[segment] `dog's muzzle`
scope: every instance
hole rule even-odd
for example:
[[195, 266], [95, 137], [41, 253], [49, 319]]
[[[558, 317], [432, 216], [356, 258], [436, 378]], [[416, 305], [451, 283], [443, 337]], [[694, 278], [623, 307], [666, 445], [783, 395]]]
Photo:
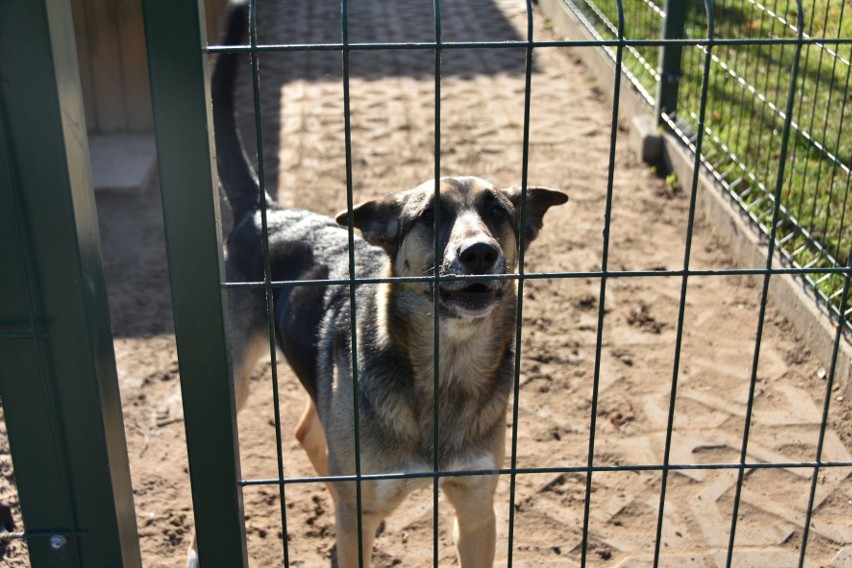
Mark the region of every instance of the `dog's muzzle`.
[[504, 295], [505, 281], [462, 281], [460, 282], [443, 282], [439, 288], [439, 300], [442, 307], [452, 314], [461, 317], [484, 317], [494, 309]]
[[[506, 280], [483, 280], [448, 280], [440, 282], [438, 296], [441, 307], [452, 317], [484, 317], [494, 309], [502, 298], [507, 284]], [[494, 243], [479, 239], [469, 239], [444, 260], [441, 276], [451, 278], [455, 276], [486, 276], [502, 274], [505, 270], [505, 260], [498, 246]]]

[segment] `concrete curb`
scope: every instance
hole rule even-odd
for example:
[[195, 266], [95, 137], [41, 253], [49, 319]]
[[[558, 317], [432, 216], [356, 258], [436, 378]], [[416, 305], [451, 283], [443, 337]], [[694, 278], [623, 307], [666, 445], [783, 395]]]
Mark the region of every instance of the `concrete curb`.
[[94, 190], [98, 193], [135, 194], [146, 192], [154, 178], [156, 159], [156, 146], [153, 133], [118, 133], [107, 135], [90, 135], [89, 140], [90, 155]]
[[[769, 297], [775, 307], [794, 327], [826, 370], [830, 369], [832, 354], [837, 330], [827, 311], [794, 275], [773, 275], [770, 280]], [[747, 268], [764, 267], [766, 262], [766, 244], [741, 211], [702, 168], [699, 175], [698, 210], [713, 226], [727, 242], [737, 264]], [[632, 145], [640, 157], [649, 155], [649, 148], [656, 148], [656, 141], [647, 139], [648, 121], [651, 117], [646, 104], [626, 78], [622, 76], [622, 86], [619, 103], [620, 122], [630, 124]], [[552, 22], [554, 31], [567, 38], [587, 41], [594, 39], [562, 0], [539, 0], [539, 10]], [[605, 79], [614, 76], [614, 63], [601, 49], [583, 47], [574, 51], [597, 79], [611, 105], [613, 100], [612, 82]], [[673, 135], [665, 134], [662, 138], [662, 150], [667, 161], [683, 183], [692, 179], [694, 157]], [[834, 382], [847, 397], [852, 396], [852, 347], [847, 333], [841, 339], [836, 365]], [[776, 255], [773, 266], [784, 266], [780, 255]], [[658, 134], [654, 133], [649, 137], [656, 138]]]

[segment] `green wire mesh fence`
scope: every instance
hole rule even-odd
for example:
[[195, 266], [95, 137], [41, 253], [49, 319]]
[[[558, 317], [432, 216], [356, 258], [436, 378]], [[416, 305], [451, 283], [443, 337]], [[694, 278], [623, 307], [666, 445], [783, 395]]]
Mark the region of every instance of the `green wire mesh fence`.
[[[576, 474], [583, 484], [579, 555], [581, 566], [594, 563], [594, 481], [613, 472], [655, 473], [653, 565], [664, 564], [665, 515], [676, 487], [670, 473], [724, 471], [734, 474], [731, 515], [714, 528], [728, 540], [722, 565], [735, 566], [742, 513], [748, 505], [746, 478], [752, 471], [798, 471], [808, 484], [796, 564], [809, 565], [819, 529], [817, 495], [828, 470], [848, 477], [852, 464], [826, 451], [841, 343], [849, 324], [852, 235], [847, 209], [852, 163], [849, 80], [852, 57], [852, 7], [847, 0], [730, 0], [695, 2], [648, 0], [564, 0], [594, 36], [594, 40], [553, 40], [534, 37], [536, 11], [531, 0], [522, 3], [526, 25], [518, 37], [474, 40], [449, 33], [443, 16], [463, 3], [437, 0], [417, 8], [428, 16], [428, 33], [397, 41], [353, 41], [352, 2], [341, 0], [332, 39], [303, 43], [261, 43], [255, 1], [250, 2], [250, 42], [242, 46], [203, 46], [200, 3], [144, 1], [166, 226], [196, 527], [203, 566], [247, 566], [248, 560], [242, 491], [259, 485], [277, 489], [284, 565], [296, 564], [288, 538], [288, 489], [299, 484], [417, 478], [432, 482], [432, 564], [439, 565], [439, 482], [453, 476], [503, 476], [508, 482], [505, 564], [520, 564], [520, 476]], [[523, 55], [523, 104], [521, 190], [526, 194], [531, 153], [530, 113], [535, 105], [535, 55], [540, 49], [606, 48], [615, 61], [602, 240], [584, 244], [600, 251], [600, 264], [584, 271], [536, 272], [525, 269], [521, 241], [519, 273], [498, 277], [516, 281], [519, 290], [514, 345], [513, 407], [507, 459], [494, 470], [455, 471], [442, 468], [439, 450], [432, 455], [430, 471], [364, 474], [358, 466], [352, 475], [320, 478], [286, 475], [274, 322], [277, 291], [298, 286], [348, 286], [351, 321], [363, 307], [356, 304], [356, 288], [393, 280], [356, 278], [354, 230], [349, 222], [349, 277], [336, 280], [275, 281], [270, 267], [266, 202], [261, 203], [264, 279], [254, 282], [224, 281], [215, 178], [212, 170], [207, 57], [227, 51], [245, 53], [251, 61], [257, 171], [263, 188], [273, 168], [264, 161], [260, 54], [280, 52], [308, 55], [326, 52], [342, 80], [346, 205], [351, 214], [354, 202], [352, 101], [349, 90], [357, 53], [409, 52], [423, 54], [416, 76], [434, 80], [434, 178], [443, 174], [442, 93], [455, 54], [508, 49]], [[27, 530], [4, 535], [2, 540], [27, 539], [32, 566], [140, 565], [113, 354], [109, 351], [109, 322], [97, 244], [96, 218], [87, 175], [79, 171], [85, 152], [73, 126], [86, 123], [74, 94], [73, 28], [68, 4], [12, 1], [0, 23], [0, 137], [0, 250], [5, 268], [0, 358], [4, 375], [0, 387], [15, 458]], [[519, 457], [521, 385], [525, 285], [571, 280], [592, 282], [597, 287], [593, 370], [581, 457], [556, 463], [525, 464]], [[681, 356], [688, 332], [687, 289], [696, 279], [754, 276], [761, 280], [754, 340], [735, 459], [685, 464], [673, 450], [678, 394], [685, 381]], [[673, 351], [661, 459], [627, 464], [602, 461], [599, 419], [605, 374], [603, 355], [615, 283], [636, 278], [670, 279], [679, 284]], [[689, 206], [682, 266], [657, 271], [613, 268], [611, 226], [623, 73], [660, 122], [694, 151], [694, 176], [686, 181]], [[838, 320], [811, 454], [802, 459], [758, 458], [751, 450], [770, 280], [786, 273], [802, 277]], [[223, 304], [237, 290], [264, 294], [274, 399], [275, 474], [267, 479], [241, 476]], [[767, 248], [765, 266], [745, 269], [695, 269], [693, 246], [701, 164], [764, 234]], [[442, 415], [437, 402], [431, 410], [433, 447], [438, 448]], [[361, 429], [356, 405], [353, 442], [357, 456]], [[440, 341], [439, 311], [434, 310], [434, 341]], [[404, 281], [441, 282], [439, 274]], [[360, 381], [358, 365], [351, 371], [356, 392]], [[355, 326], [349, 330], [352, 346], [358, 346]]]
[[[681, 44], [668, 44], [663, 51], [674, 48], [678, 54], [658, 67], [658, 47], [645, 42], [626, 47], [625, 72], [650, 108], [658, 107], [659, 120], [693, 150], [702, 124], [705, 137], [700, 153], [702, 164], [743, 210], [765, 237], [771, 232], [778, 175], [783, 177], [777, 236], [779, 251], [791, 266], [804, 268], [844, 266], [848, 261], [848, 244], [852, 238], [848, 209], [852, 161], [851, 138], [842, 134], [850, 118], [849, 84], [852, 49], [847, 41], [852, 35], [852, 19], [845, 14], [852, 9], [844, 0], [817, 0], [804, 4], [800, 19], [794, 1], [723, 0], [714, 3], [717, 40], [732, 40], [710, 48], [709, 44], [681, 48]], [[698, 3], [655, 0], [624, 0], [628, 40], [699, 39], [706, 36], [707, 13]], [[616, 38], [616, 9], [611, 3], [592, 0], [565, 0], [592, 34], [604, 40]], [[843, 278], [835, 273], [802, 276], [819, 301], [850, 327], [850, 311], [841, 309]], [[788, 114], [785, 104], [790, 84], [795, 84], [795, 102], [790, 109], [791, 139], [783, 159], [789, 162], [783, 171], [778, 168], [783, 127]], [[702, 121], [698, 115], [704, 84], [713, 96]], [[702, 81], [703, 58], [711, 58], [709, 80]], [[797, 55], [789, 42], [803, 39], [801, 55]], [[800, 70], [795, 78], [791, 73], [793, 59], [798, 56]]]
[[[817, 2], [809, 10], [791, 2], [770, 7], [752, 1], [672, 3], [669, 9], [654, 0], [627, 0], [615, 3], [565, 0], [596, 37], [593, 41], [542, 41], [533, 37], [534, 6], [526, 2], [527, 37], [505, 41], [443, 41], [440, 0], [433, 2], [434, 35], [431, 40], [404, 42], [351, 42], [349, 38], [349, 2], [342, 0], [339, 42], [259, 44], [257, 12], [252, 1], [250, 45], [207, 47], [207, 53], [240, 52], [251, 56], [259, 173], [262, 188], [265, 180], [258, 74], [258, 55], [273, 52], [307, 53], [323, 51], [339, 53], [342, 66], [347, 202], [350, 214], [353, 206], [352, 137], [349, 90], [352, 52], [416, 50], [434, 54], [435, 114], [434, 175], [441, 177], [441, 91], [442, 55], [451, 50], [525, 49], [525, 81], [522, 190], [526, 192], [533, 58], [536, 48], [596, 46], [609, 50], [616, 64], [604, 235], [600, 270], [584, 272], [530, 273], [521, 268], [516, 278], [519, 290], [515, 353], [515, 406], [507, 467], [486, 471], [443, 471], [436, 451], [432, 472], [376, 474], [321, 478], [286, 477], [281, 449], [282, 430], [277, 391], [273, 319], [275, 290], [291, 286], [349, 285], [352, 322], [356, 315], [355, 288], [389, 280], [356, 278], [352, 227], [350, 222], [350, 278], [345, 280], [273, 281], [265, 243], [265, 280], [261, 282], [225, 282], [224, 289], [261, 289], [266, 294], [274, 391], [278, 479], [240, 479], [239, 486], [276, 485], [281, 499], [281, 521], [286, 535], [286, 487], [292, 484], [339, 481], [414, 478], [433, 479], [433, 531], [438, 534], [438, 483], [443, 477], [463, 475], [506, 475], [511, 480], [507, 564], [512, 566], [514, 550], [515, 477], [524, 473], [583, 473], [585, 477], [581, 564], [585, 565], [590, 544], [589, 525], [593, 475], [604, 471], [658, 471], [662, 476], [657, 519], [654, 565], [660, 561], [668, 473], [688, 469], [732, 469], [738, 472], [726, 565], [732, 565], [744, 473], [751, 468], [802, 468], [814, 470], [807, 516], [811, 518], [820, 468], [850, 468], [852, 463], [823, 461], [821, 452], [831, 397], [826, 395], [816, 460], [801, 462], [767, 463], [748, 460], [749, 432], [770, 276], [793, 273], [807, 279], [822, 300], [838, 314], [848, 315], [850, 229], [844, 212], [849, 185], [849, 141], [841, 136], [848, 97], [849, 52], [852, 35], [843, 17], [845, 3]], [[518, 468], [516, 458], [524, 281], [531, 280], [590, 278], [600, 279], [597, 332], [587, 463], [568, 467]], [[762, 275], [763, 281], [743, 437], [737, 463], [672, 464], [671, 452], [688, 280], [708, 275]], [[596, 426], [608, 283], [611, 279], [654, 276], [682, 279], [667, 431], [662, 462], [626, 466], [595, 464]], [[622, 71], [651, 108], [657, 107], [660, 124], [678, 134], [695, 152], [695, 177], [682, 183], [691, 187], [687, 237], [682, 270], [618, 271], [607, 266]], [[689, 268], [700, 164], [704, 164], [762, 229], [769, 245], [765, 268], [700, 271]], [[831, 392], [842, 328], [837, 333], [827, 393]], [[775, 266], [774, 251], [781, 251], [790, 266]], [[358, 454], [359, 427], [356, 407], [353, 441]], [[800, 551], [800, 565], [806, 564], [807, 530]], [[436, 448], [440, 416], [436, 401], [434, 415]], [[289, 562], [288, 541], [283, 538], [284, 560]], [[358, 368], [354, 368], [353, 389], [358, 390]], [[438, 542], [435, 536], [433, 559], [438, 563]], [[261, 207], [265, 235], [266, 202]], [[440, 338], [435, 311], [435, 342]], [[442, 279], [437, 275], [423, 278], [437, 283]], [[358, 345], [352, 325], [352, 345]]]

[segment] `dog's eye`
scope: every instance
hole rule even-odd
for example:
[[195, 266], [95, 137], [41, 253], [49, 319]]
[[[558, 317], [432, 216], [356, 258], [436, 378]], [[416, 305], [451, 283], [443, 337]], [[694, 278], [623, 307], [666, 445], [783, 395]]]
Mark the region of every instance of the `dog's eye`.
[[434, 223], [435, 216], [433, 207], [428, 207], [430, 208], [425, 209], [421, 215], [420, 219], [424, 222], [430, 224], [430, 225]]
[[502, 207], [498, 206], [493, 206], [490, 211], [490, 215], [494, 220], [501, 221], [505, 219], [508, 213]]

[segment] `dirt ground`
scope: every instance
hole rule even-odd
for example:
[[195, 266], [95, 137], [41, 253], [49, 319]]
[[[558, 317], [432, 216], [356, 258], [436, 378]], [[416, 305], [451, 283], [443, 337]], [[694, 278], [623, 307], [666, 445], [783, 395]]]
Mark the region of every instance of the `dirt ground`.
[[[193, 523], [159, 193], [156, 187], [142, 196], [101, 195], [98, 208], [144, 566], [182, 566]], [[612, 111], [595, 82], [611, 83], [612, 77], [589, 77], [572, 49], [538, 48], [533, 73], [529, 184], [564, 189], [571, 202], [548, 213], [543, 233], [527, 255], [527, 272], [595, 272], [601, 268]], [[526, 281], [523, 309], [522, 362], [517, 431], [518, 468], [584, 466], [588, 460], [601, 278], [581, 276]], [[681, 277], [608, 277], [603, 324], [594, 462], [597, 466], [662, 464], [675, 358]], [[729, 463], [739, 461], [758, 320], [761, 282], [746, 276], [691, 277], [688, 282], [670, 463], [678, 464]], [[338, 52], [266, 54], [260, 60], [266, 181], [281, 203], [332, 214], [346, 207], [342, 72]], [[351, 96], [354, 186], [357, 201], [413, 186], [434, 175], [434, 56], [427, 50], [351, 52]], [[448, 50], [443, 51], [441, 90], [441, 174], [478, 175], [505, 186], [521, 183], [525, 51], [510, 49]], [[825, 393], [825, 370], [770, 303], [763, 328], [747, 461], [792, 463], [815, 460]], [[630, 153], [621, 127], [616, 149], [608, 267], [618, 271], [678, 270], [684, 265], [689, 193], [659, 178]], [[747, 469], [736, 532], [735, 566], [797, 566], [813, 468]], [[662, 537], [663, 566], [724, 566], [737, 478], [736, 469], [686, 470], [669, 474]], [[588, 565], [638, 567], [652, 565], [661, 480], [658, 470], [593, 473]], [[585, 492], [585, 474], [518, 474], [512, 563], [518, 566], [571, 566], [579, 564]], [[852, 468], [831, 467], [820, 469], [808, 548], [808, 566], [852, 567]], [[286, 486], [287, 547], [292, 566], [329, 566], [334, 532], [332, 502], [321, 483]], [[277, 477], [271, 377], [268, 361], [257, 369], [248, 406], [238, 417], [242, 475], [246, 480]], [[377, 566], [426, 566], [432, 563], [432, 495], [427, 490], [413, 495], [387, 523], [375, 546]], [[433, 36], [431, 2], [353, 2], [351, 41], [430, 41]], [[442, 1], [444, 39], [513, 39], [525, 34], [524, 2], [517, 0]], [[340, 33], [337, 2], [300, 2], [262, 5], [261, 41], [334, 42]], [[284, 543], [277, 485], [246, 487], [244, 495], [250, 566], [282, 565]], [[293, 374], [283, 363], [279, 368], [286, 476], [312, 476], [309, 463], [291, 435], [305, 398]], [[852, 409], [835, 391], [821, 459], [852, 462]], [[737, 266], [726, 245], [700, 217], [691, 247], [691, 268], [721, 269]], [[508, 545], [509, 477], [497, 488], [498, 562], [506, 562]], [[449, 505], [440, 500], [439, 564], [455, 565]], [[0, 442], [0, 500], [17, 503], [5, 435]], [[240, 95], [245, 139], [254, 146], [249, 75], [244, 72]], [[28, 566], [21, 542], [10, 545], [6, 566]], [[535, 37], [552, 37], [548, 24], [537, 14]]]

